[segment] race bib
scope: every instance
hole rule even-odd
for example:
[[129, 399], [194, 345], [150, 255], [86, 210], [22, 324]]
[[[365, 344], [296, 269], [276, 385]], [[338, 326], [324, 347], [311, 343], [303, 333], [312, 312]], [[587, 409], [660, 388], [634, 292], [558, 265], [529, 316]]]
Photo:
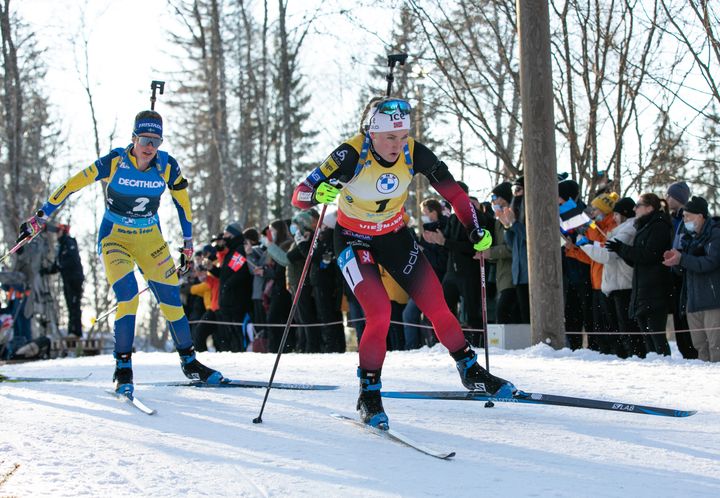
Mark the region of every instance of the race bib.
[[351, 247], [348, 247], [341, 252], [337, 259], [337, 263], [341, 270], [343, 276], [353, 292], [355, 288], [363, 279], [359, 269], [357, 260]]

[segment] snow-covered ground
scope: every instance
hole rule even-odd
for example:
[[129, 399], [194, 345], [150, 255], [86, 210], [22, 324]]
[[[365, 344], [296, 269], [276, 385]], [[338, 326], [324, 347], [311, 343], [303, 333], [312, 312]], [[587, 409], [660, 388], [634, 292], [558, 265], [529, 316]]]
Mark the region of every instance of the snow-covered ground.
[[[720, 496], [720, 365], [652, 356], [645, 360], [614, 360], [589, 351], [554, 351], [541, 345], [522, 351], [491, 350], [492, 371], [526, 390], [597, 398], [699, 411], [689, 418], [673, 418], [562, 407], [500, 404], [488, 410], [481, 402], [384, 400], [392, 427], [429, 446], [458, 452], [453, 461], [438, 460], [329, 417], [331, 411], [353, 415], [357, 393], [356, 352], [343, 355], [283, 355], [275, 381], [338, 384], [338, 391], [271, 391], [261, 425], [251, 423], [260, 408], [265, 389], [209, 389], [137, 386], [136, 393], [159, 413], [149, 417], [106, 394], [114, 368], [111, 356], [56, 360], [3, 366], [4, 375], [43, 376], [93, 375], [87, 380], [73, 383], [0, 383], [0, 496], [36, 497], [185, 496], [492, 496], [629, 497]], [[389, 353], [383, 372], [384, 390], [459, 390], [460, 386], [454, 364], [440, 345], [431, 350]], [[199, 358], [232, 378], [267, 380], [276, 356], [267, 354], [203, 353]], [[168, 353], [138, 353], [133, 357], [136, 382], [182, 379], [176, 355]]]

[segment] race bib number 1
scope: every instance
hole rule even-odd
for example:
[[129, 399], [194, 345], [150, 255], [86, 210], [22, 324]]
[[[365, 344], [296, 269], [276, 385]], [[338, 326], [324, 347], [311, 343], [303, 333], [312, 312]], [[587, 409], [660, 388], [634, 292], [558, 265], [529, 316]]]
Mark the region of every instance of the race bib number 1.
[[357, 260], [351, 247], [348, 247], [340, 253], [337, 259], [337, 263], [340, 268], [344, 278], [353, 292], [355, 288], [363, 279], [359, 269]]

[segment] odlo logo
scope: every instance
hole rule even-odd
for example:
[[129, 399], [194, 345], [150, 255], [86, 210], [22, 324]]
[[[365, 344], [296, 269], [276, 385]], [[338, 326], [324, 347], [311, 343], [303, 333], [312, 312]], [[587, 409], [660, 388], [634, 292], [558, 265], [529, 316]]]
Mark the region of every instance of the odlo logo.
[[391, 173], [383, 173], [379, 178], [376, 184], [376, 188], [378, 192], [385, 194], [391, 193], [397, 189], [399, 185], [399, 181], [398, 177]]

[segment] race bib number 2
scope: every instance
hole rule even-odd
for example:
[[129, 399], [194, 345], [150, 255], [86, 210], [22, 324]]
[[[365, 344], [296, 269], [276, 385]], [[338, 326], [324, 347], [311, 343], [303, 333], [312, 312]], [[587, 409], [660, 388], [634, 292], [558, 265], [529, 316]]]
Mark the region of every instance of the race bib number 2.
[[354, 253], [351, 247], [348, 247], [341, 252], [337, 259], [337, 263], [341, 270], [343, 276], [353, 292], [355, 288], [363, 279], [359, 269], [358, 263]]

